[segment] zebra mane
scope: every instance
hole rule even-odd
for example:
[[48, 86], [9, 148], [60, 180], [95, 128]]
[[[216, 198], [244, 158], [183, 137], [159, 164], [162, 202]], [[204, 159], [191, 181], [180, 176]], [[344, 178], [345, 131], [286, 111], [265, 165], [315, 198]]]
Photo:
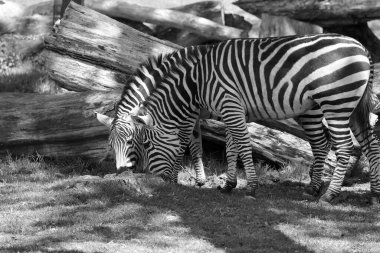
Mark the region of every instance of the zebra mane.
[[178, 51], [173, 51], [175, 52], [166, 53], [162, 53], [155, 57], [150, 57], [144, 62], [140, 64], [131, 77], [129, 81], [136, 80], [134, 79], [138, 78], [142, 79], [146, 77], [145, 76], [143, 73], [143, 68], [147, 69], [150, 74], [153, 71], [155, 71], [154, 66], [160, 66], [162, 63], [164, 59], [169, 58]]
[[[189, 60], [195, 60], [196, 54], [203, 54], [207, 52], [209, 47], [205, 46], [192, 46], [181, 49], [168, 53], [162, 53], [157, 56], [149, 57], [145, 62], [141, 63], [134, 73], [131, 77], [129, 81], [135, 80], [137, 78], [143, 79], [145, 76], [143, 72], [145, 68], [150, 73], [155, 71], [155, 66], [159, 67], [164, 74], [163, 79], [172, 71], [172, 67], [177, 67], [170, 64], [170, 69], [166, 69], [162, 64], [165, 60], [174, 57], [181, 55], [177, 58], [176, 65], [180, 65], [184, 63], [189, 62]], [[185, 55], [185, 50], [187, 51]]]
[[[132, 75], [127, 81], [123, 89], [123, 92], [120, 100], [116, 108], [116, 117], [118, 117], [119, 110], [122, 104], [125, 99], [125, 95], [130, 89], [130, 84], [134, 83], [138, 86], [139, 81], [142, 80], [142, 81], [146, 80], [146, 72], [150, 73], [156, 80], [156, 84], [160, 84], [162, 80], [163, 80], [178, 67], [186, 63], [195, 62], [199, 56], [208, 51], [207, 46], [191, 46], [179, 50], [164, 54], [160, 54], [154, 57], [149, 57], [145, 62], [141, 63]], [[151, 91], [155, 91], [157, 87], [154, 87]], [[158, 74], [158, 69], [163, 74]]]

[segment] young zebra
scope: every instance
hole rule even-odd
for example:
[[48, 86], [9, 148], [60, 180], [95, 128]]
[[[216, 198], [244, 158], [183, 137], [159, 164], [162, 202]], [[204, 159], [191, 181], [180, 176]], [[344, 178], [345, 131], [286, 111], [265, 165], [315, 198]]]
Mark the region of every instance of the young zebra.
[[[310, 189], [315, 192], [320, 191], [320, 165], [326, 154], [327, 141], [322, 126], [322, 118], [325, 118], [329, 126], [329, 134], [336, 149], [337, 163], [333, 178], [327, 191], [321, 198], [328, 201], [339, 194], [343, 177], [353, 145], [350, 134], [350, 127], [371, 163], [371, 190], [375, 197], [380, 194], [380, 179], [379, 164], [380, 154], [378, 142], [373, 136], [369, 126], [369, 114], [374, 105], [372, 93], [372, 76], [371, 63], [367, 52], [360, 43], [351, 38], [333, 34], [314, 35], [256, 39], [235, 39], [208, 46], [188, 47], [170, 55], [169, 65], [161, 68], [163, 72], [160, 82], [146, 82], [125, 89], [119, 106], [138, 94], [154, 124], [169, 130], [178, 129], [181, 148], [174, 166], [176, 172], [180, 166], [180, 160], [191, 135], [195, 123], [201, 111], [207, 110], [216, 115], [220, 115], [226, 124], [228, 140], [241, 158], [246, 171], [248, 185], [247, 195], [254, 196], [257, 188], [257, 177], [254, 168], [246, 123], [259, 119], [281, 119], [297, 117], [309, 138], [315, 159]], [[154, 84], [154, 88], [146, 88]], [[119, 120], [117, 116], [114, 125]]]
[[136, 116], [126, 115], [118, 119], [118, 121], [113, 123], [111, 118], [97, 113], [97, 119], [105, 125], [109, 127], [111, 134], [109, 138], [110, 145], [116, 149], [116, 156], [117, 168], [122, 164], [128, 166], [131, 162], [131, 160], [136, 161], [133, 165], [135, 170], [139, 172], [147, 172], [155, 174], [165, 171], [161, 176], [166, 180], [171, 179], [171, 171], [174, 170], [174, 162], [180, 150], [180, 143], [177, 131], [173, 132], [168, 132], [158, 127], [146, 125], [145, 121]]
[[[139, 67], [136, 72], [125, 86], [122, 97], [117, 107], [116, 118], [122, 118], [129, 115], [135, 115], [146, 114], [141, 110], [145, 111], [141, 106], [141, 102], [145, 100], [144, 95], [139, 92], [141, 91], [146, 93], [145, 96], [150, 94], [155, 89], [156, 83], [161, 81], [166, 72], [170, 69], [172, 64], [178, 60], [178, 54], [170, 54], [165, 57], [161, 55], [157, 58], [153, 58]], [[196, 184], [200, 186], [204, 185], [206, 180], [202, 158], [202, 141], [200, 131], [199, 119], [195, 125], [190, 139], [189, 150], [192, 158], [192, 162], [196, 175]], [[150, 126], [152, 119], [144, 118]], [[131, 160], [132, 164], [136, 161], [137, 157], [136, 156]], [[177, 178], [173, 176], [173, 182], [177, 182]], [[207, 118], [212, 118], [211, 116], [207, 116]], [[120, 153], [118, 157], [122, 157]]]

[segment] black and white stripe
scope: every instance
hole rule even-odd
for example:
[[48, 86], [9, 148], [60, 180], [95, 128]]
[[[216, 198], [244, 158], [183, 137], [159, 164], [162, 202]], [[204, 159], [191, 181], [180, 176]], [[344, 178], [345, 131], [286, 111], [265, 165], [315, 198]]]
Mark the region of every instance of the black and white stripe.
[[117, 120], [111, 127], [109, 142], [111, 146], [115, 151], [117, 166], [122, 167], [131, 168], [135, 171], [140, 172], [148, 172], [154, 174], [159, 174], [165, 179], [171, 179], [171, 173], [174, 169], [174, 162], [180, 149], [180, 143], [176, 132], [167, 132], [164, 130], [157, 127], [148, 126], [138, 117], [125, 115]]
[[[146, 79], [138, 84], [126, 88], [118, 107], [118, 113], [132, 97], [142, 101], [154, 123], [169, 131], [179, 128], [179, 138], [181, 142], [180, 158], [183, 153], [200, 112], [205, 110], [221, 116], [227, 127], [227, 137], [231, 146], [230, 151], [236, 149], [245, 167], [248, 184], [248, 194], [253, 196], [257, 187], [257, 178], [252, 160], [252, 155], [246, 123], [259, 119], [281, 119], [297, 117], [305, 130], [316, 158], [310, 188], [319, 191], [322, 159], [326, 152], [326, 133], [322, 128], [322, 118], [326, 118], [332, 143], [337, 151], [337, 167], [328, 190], [323, 198], [329, 200], [340, 192], [341, 184], [352, 148], [350, 129], [354, 133], [371, 163], [371, 191], [376, 194], [380, 194], [379, 173], [379, 161], [380, 157], [379, 146], [369, 127], [369, 114], [373, 106], [371, 88], [372, 75], [371, 64], [367, 51], [354, 39], [339, 35], [329, 34], [314, 35], [258, 39], [235, 39], [208, 46], [187, 47], [156, 61], [161, 70], [159, 81], [151, 82]], [[180, 159], [177, 159], [173, 168], [179, 168]], [[231, 167], [235, 159], [231, 158]], [[234, 183], [231, 175], [230, 184]]]

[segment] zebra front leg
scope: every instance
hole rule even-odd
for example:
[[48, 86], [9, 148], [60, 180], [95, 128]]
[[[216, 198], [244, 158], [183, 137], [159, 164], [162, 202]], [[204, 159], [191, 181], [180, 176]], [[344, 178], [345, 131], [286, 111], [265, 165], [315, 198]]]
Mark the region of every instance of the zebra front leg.
[[226, 129], [226, 154], [228, 166], [227, 171], [227, 179], [224, 186], [223, 187], [219, 186], [218, 185], [218, 189], [222, 192], [220, 193], [230, 193], [237, 185], [237, 156], [238, 156], [237, 152], [237, 148], [236, 148], [232, 137], [230, 133], [229, 129]]
[[199, 187], [204, 185], [206, 181], [206, 177], [204, 169], [204, 167], [202, 159], [203, 152], [202, 141], [201, 131], [199, 119], [197, 119], [194, 129], [192, 133], [191, 140], [189, 146], [190, 153], [192, 158], [192, 164], [196, 173], [196, 183]]
[[196, 118], [190, 117], [189, 116], [189, 121], [185, 124], [183, 124], [179, 130], [178, 136], [180, 141], [180, 148], [176, 159], [174, 163], [173, 168], [171, 175], [171, 182], [177, 184], [178, 184], [178, 174], [181, 169], [182, 169], [183, 159], [185, 151], [191, 140], [192, 132], [196, 123], [197, 116], [194, 117]]

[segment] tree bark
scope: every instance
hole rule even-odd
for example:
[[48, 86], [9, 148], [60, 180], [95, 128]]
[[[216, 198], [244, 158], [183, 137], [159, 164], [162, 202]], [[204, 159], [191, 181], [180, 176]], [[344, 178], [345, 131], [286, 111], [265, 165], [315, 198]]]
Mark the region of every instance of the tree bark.
[[[219, 24], [237, 28], [249, 31], [248, 36], [253, 37], [258, 37], [260, 28], [261, 20], [255, 16], [242, 10], [233, 4], [229, 4], [225, 5], [215, 1], [206, 1], [173, 8], [174, 10], [191, 14], [197, 16], [209, 19]], [[196, 34], [189, 31], [165, 26], [161, 25], [157, 25], [151, 35], [163, 39], [171, 41], [182, 46], [188, 46], [216, 42], [214, 38], [208, 38], [200, 34]]]
[[287, 16], [299, 20], [314, 23], [324, 27], [333, 26], [357, 24], [376, 19], [380, 19], [380, 1], [376, 0], [332, 0], [326, 1], [304, 0], [291, 1], [277, 0], [265, 1], [267, 0], [239, 0], [233, 3], [248, 12], [259, 16], [263, 13], [265, 13], [277, 16]]
[[[261, 20], [255, 16], [242, 10], [238, 7], [232, 4], [222, 4], [221, 2], [213, 1], [203, 1], [173, 8], [171, 10], [189, 14], [208, 19], [222, 25], [233, 27], [249, 31], [249, 37], [258, 37]], [[170, 24], [159, 25], [150, 23], [149, 28], [138, 21], [130, 21], [127, 16], [121, 15], [119, 10], [114, 13], [113, 9], [105, 8], [103, 1], [90, 1], [85, 4], [87, 6], [116, 19], [141, 31], [158, 38], [171, 41], [182, 46], [198, 45], [215, 41], [215, 38], [206, 37], [204, 33], [200, 32], [198, 34], [193, 32], [172, 27]], [[118, 1], [113, 3], [117, 5]]]
[[113, 70], [130, 73], [150, 56], [168, 53], [181, 47], [168, 41], [163, 41], [140, 32], [97, 12], [81, 6], [71, 3], [68, 7], [61, 22], [58, 27], [56, 32], [45, 38], [45, 48], [63, 55], [67, 55], [75, 59], [81, 60]]
[[231, 38], [248, 37], [248, 31], [232, 27], [221, 25], [208, 19], [196, 16], [191, 14], [168, 9], [161, 9], [142, 6], [128, 3], [124, 1], [96, 1], [91, 4], [91, 8], [110, 16], [122, 18], [126, 18], [131, 20], [150, 23], [187, 30], [192, 32], [209, 38], [223, 40]]
[[296, 35], [323, 33], [323, 28], [317, 25], [292, 19], [288, 17], [282, 16], [275, 16], [263, 13], [261, 16], [262, 20], [260, 28], [260, 32], [259, 37], [274, 37], [283, 36]]
[[99, 124], [94, 115], [94, 110], [101, 112], [113, 111], [115, 102], [120, 98], [120, 93], [80, 92], [82, 93], [71, 93], [59, 95], [47, 95], [27, 93], [0, 93], [0, 155], [5, 155], [9, 152], [16, 155], [39, 153], [39, 154], [50, 157], [80, 156], [89, 157], [101, 157], [107, 146], [108, 131], [104, 126]]

